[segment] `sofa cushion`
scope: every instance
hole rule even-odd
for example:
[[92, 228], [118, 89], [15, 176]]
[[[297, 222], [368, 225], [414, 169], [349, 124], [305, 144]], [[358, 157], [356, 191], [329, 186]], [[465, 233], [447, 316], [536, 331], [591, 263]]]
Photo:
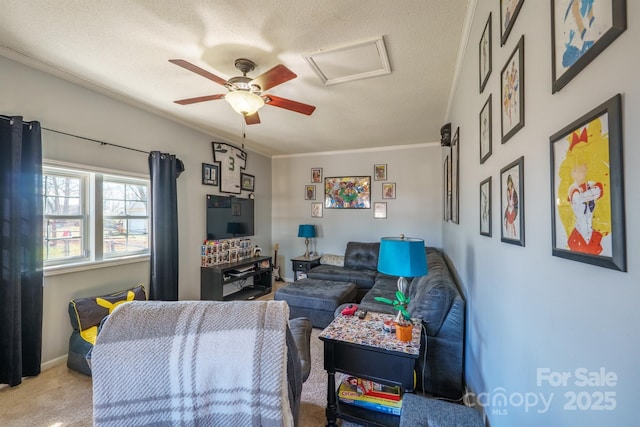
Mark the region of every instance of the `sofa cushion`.
[[307, 274], [308, 278], [313, 279], [334, 281], [347, 282], [351, 282], [356, 284], [358, 288], [368, 289], [372, 287], [378, 274], [376, 270], [360, 270], [330, 265], [322, 265], [313, 267]]
[[357, 270], [372, 270], [377, 273], [378, 260], [380, 243], [378, 242], [371, 243], [355, 242], [348, 242], [346, 248], [344, 265], [345, 267]]
[[337, 266], [341, 267], [344, 266], [344, 256], [342, 255], [326, 254], [322, 256], [320, 260], [320, 264], [328, 265]]
[[442, 325], [454, 301], [459, 295], [444, 259], [436, 249], [427, 249], [428, 274], [424, 276], [414, 278], [410, 283], [407, 293], [411, 300], [408, 306], [408, 310], [412, 317], [421, 318], [426, 325], [428, 335], [433, 336], [437, 336]]

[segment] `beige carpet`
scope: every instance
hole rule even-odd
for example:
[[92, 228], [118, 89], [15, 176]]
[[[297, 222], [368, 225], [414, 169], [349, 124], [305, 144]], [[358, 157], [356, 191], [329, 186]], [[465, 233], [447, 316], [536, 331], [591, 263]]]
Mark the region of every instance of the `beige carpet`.
[[[47, 427], [92, 426], [92, 387], [91, 378], [70, 370], [63, 364], [43, 372], [37, 377], [25, 379], [21, 385], [13, 388], [7, 387], [0, 389], [0, 426], [21, 427]], [[300, 416], [300, 427], [326, 426], [325, 412], [327, 377], [323, 367], [323, 348], [322, 341], [318, 339], [320, 329], [314, 329], [311, 338], [311, 346], [312, 366], [310, 376], [303, 386]], [[282, 282], [275, 282], [273, 291], [283, 284]], [[271, 293], [259, 299], [274, 298]]]

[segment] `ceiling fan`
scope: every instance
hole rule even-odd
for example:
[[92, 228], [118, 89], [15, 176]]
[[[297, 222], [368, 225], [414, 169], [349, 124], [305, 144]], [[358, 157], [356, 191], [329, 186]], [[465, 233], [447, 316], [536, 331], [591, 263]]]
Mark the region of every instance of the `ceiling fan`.
[[195, 65], [180, 59], [171, 59], [170, 62], [202, 76], [227, 88], [229, 93], [203, 96], [173, 101], [178, 104], [185, 105], [213, 100], [224, 99], [231, 105], [234, 110], [244, 116], [247, 125], [260, 124], [260, 119], [257, 111], [265, 104], [282, 108], [310, 116], [317, 107], [280, 97], [262, 94], [267, 90], [297, 77], [298, 76], [282, 64], [277, 65], [259, 76], [252, 79], [246, 75], [255, 69], [256, 65], [253, 61], [243, 58], [235, 59], [234, 65], [243, 75], [230, 78], [229, 80], [225, 80]]

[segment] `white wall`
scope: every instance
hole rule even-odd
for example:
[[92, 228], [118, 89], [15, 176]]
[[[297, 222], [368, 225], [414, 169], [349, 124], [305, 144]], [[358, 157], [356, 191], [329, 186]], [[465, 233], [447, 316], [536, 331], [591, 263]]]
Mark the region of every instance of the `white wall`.
[[[640, 288], [640, 274], [636, 262], [640, 255], [640, 226], [634, 217], [640, 206], [634, 186], [640, 179], [639, 161], [640, 101], [639, 64], [637, 42], [640, 38], [640, 2], [627, 1], [629, 28], [560, 92], [551, 95], [550, 5], [548, 1], [526, 1], [505, 46], [499, 47], [499, 1], [478, 1], [463, 66], [453, 104], [450, 122], [461, 128], [460, 195], [460, 225], [446, 223], [443, 234], [444, 248], [458, 270], [467, 298], [466, 376], [470, 389], [482, 395], [490, 426], [637, 426], [637, 386], [640, 381], [638, 336]], [[624, 168], [628, 272], [624, 273], [551, 256], [550, 158], [549, 136], [616, 94], [623, 94]], [[500, 142], [500, 71], [523, 33], [525, 38], [525, 127], [502, 146]], [[525, 248], [501, 242], [499, 172], [502, 167], [524, 155]], [[478, 43], [490, 11], [493, 19], [493, 68], [488, 85], [482, 95], [478, 88]], [[493, 93], [493, 153], [486, 163], [479, 164], [478, 115], [489, 93]], [[481, 236], [478, 229], [479, 183], [490, 175], [493, 181], [492, 204], [493, 238]], [[614, 386], [576, 386], [576, 370], [582, 368], [590, 372], [603, 370], [618, 377]], [[571, 373], [566, 384], [554, 387], [547, 382], [537, 383], [537, 371], [543, 369]], [[611, 410], [591, 410], [605, 392], [613, 393], [615, 407]], [[579, 404], [588, 408], [571, 410], [571, 393], [581, 393]], [[527, 409], [518, 399], [528, 396], [535, 405]], [[511, 399], [505, 406], [492, 399], [501, 395]], [[547, 409], [533, 397], [551, 399]]]
[[[0, 56], [0, 113], [7, 115], [22, 115], [24, 119], [40, 121], [43, 127], [147, 151], [158, 150], [175, 154], [184, 162], [186, 171], [178, 178], [179, 254], [179, 298], [184, 299], [200, 299], [200, 245], [206, 237], [205, 226], [206, 194], [218, 194], [217, 187], [201, 185], [201, 163], [213, 163], [211, 141], [217, 139], [104, 96]], [[144, 260], [138, 263], [114, 266], [53, 276], [45, 274], [44, 291], [43, 350], [42, 360], [46, 363], [66, 354], [71, 328], [67, 313], [69, 299], [82, 296], [92, 296], [115, 291], [140, 283], [149, 286], [149, 261]], [[124, 172], [148, 175], [148, 155], [89, 142], [43, 130], [43, 155], [45, 159], [58, 160]], [[248, 150], [246, 172], [255, 176], [256, 230], [255, 243], [267, 248], [271, 241], [271, 159]]]
[[[297, 237], [298, 224], [315, 224], [318, 237], [312, 240], [309, 250], [324, 254], [343, 254], [348, 241], [374, 242], [385, 236], [397, 236], [401, 234], [424, 239], [427, 246], [442, 247], [442, 206], [440, 189], [442, 184], [441, 169], [441, 150], [439, 142], [389, 149], [363, 150], [348, 152], [274, 157], [273, 162], [273, 242], [279, 243], [278, 264], [284, 267], [284, 276], [293, 280], [290, 258], [303, 255], [305, 250], [304, 239]], [[387, 202], [387, 219], [373, 219], [373, 209], [323, 209], [323, 218], [311, 218], [311, 200], [305, 200], [305, 185], [311, 185], [311, 168], [322, 167], [323, 177], [350, 176], [371, 176], [371, 202]], [[396, 199], [382, 199], [382, 182], [396, 182]], [[387, 181], [373, 181], [374, 164], [387, 164]], [[316, 184], [316, 202], [324, 202], [324, 184]]]

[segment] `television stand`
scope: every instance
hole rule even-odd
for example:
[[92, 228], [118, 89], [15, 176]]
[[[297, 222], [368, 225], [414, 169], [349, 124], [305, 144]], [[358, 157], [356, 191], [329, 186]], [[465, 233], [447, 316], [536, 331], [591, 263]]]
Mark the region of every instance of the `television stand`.
[[208, 267], [201, 267], [201, 300], [231, 301], [236, 300], [251, 300], [270, 293], [272, 288], [272, 260], [270, 256], [260, 256], [246, 259], [236, 262], [220, 264]]

